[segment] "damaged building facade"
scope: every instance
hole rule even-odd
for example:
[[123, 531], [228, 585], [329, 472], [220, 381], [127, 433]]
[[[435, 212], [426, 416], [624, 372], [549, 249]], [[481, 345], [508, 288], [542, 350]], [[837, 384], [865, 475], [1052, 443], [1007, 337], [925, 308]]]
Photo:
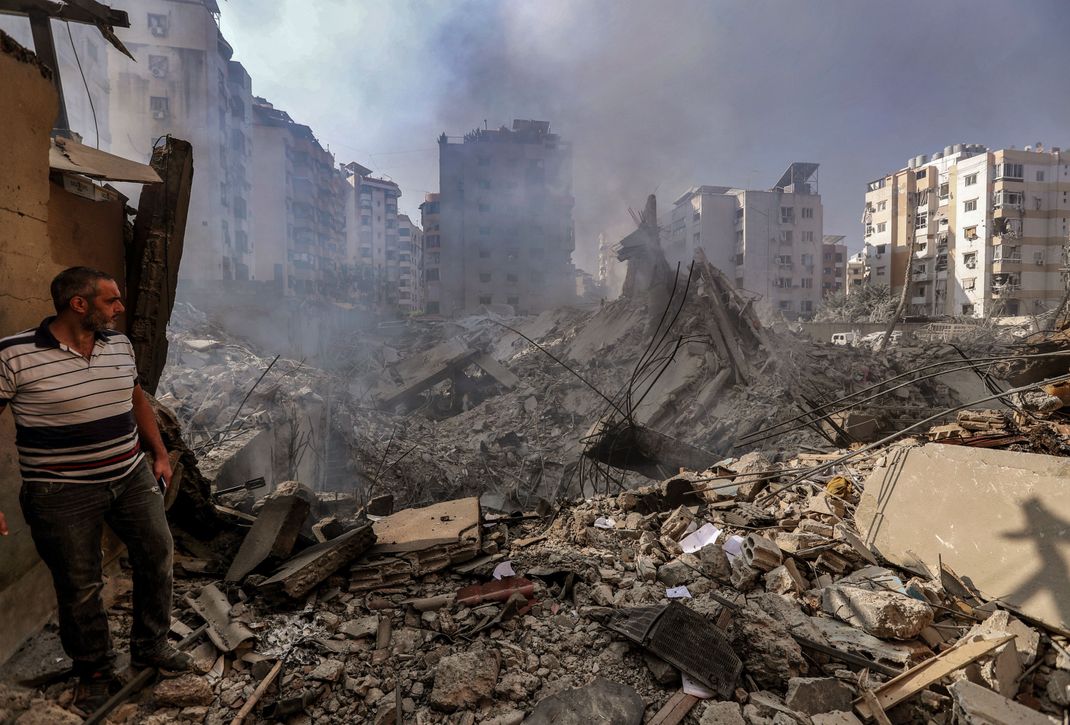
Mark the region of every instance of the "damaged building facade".
[[569, 143], [550, 131], [549, 121], [514, 120], [512, 128], [471, 130], [459, 142], [443, 134], [439, 140], [439, 189], [437, 203], [437, 232], [427, 232], [424, 258], [425, 308], [428, 313], [452, 316], [488, 305], [508, 305], [521, 314], [532, 314], [554, 308], [574, 298], [575, 283], [571, 256], [575, 246], [572, 216], [572, 151]]
[[977, 144], [955, 144], [931, 155], [912, 157], [906, 167], [867, 184], [863, 222], [867, 282], [891, 286], [896, 296], [906, 283], [910, 315], [1012, 316], [1038, 314], [1057, 308], [1066, 293], [1063, 271], [1070, 232], [1067, 226], [1070, 205], [1060, 187], [1069, 167], [1059, 147], [992, 150]]
[[734, 280], [736, 286], [760, 295], [770, 308], [792, 318], [807, 318], [817, 311], [822, 299], [824, 275], [823, 212], [817, 180], [818, 164], [794, 162], [770, 190], [749, 190], [720, 186], [695, 186], [675, 200], [672, 211], [659, 219], [660, 226], [666, 230], [665, 253], [670, 262], [687, 264], [700, 247], [711, 262]]

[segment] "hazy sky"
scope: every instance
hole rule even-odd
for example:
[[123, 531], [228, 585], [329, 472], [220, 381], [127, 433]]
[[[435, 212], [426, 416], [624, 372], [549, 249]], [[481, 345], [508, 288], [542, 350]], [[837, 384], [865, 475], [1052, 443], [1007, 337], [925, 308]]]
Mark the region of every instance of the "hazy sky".
[[647, 193], [657, 190], [661, 211], [691, 185], [712, 184], [769, 188], [792, 160], [819, 162], [826, 234], [845, 234], [852, 249], [861, 248], [861, 210], [865, 183], [905, 164], [908, 157], [964, 142], [999, 147], [1039, 142], [1070, 147], [1070, 2], [1063, 0], [976, 1], [926, 0], [689, 1], [589, 0], [375, 0], [228, 0], [222, 4], [222, 30], [253, 77], [253, 90], [311, 127], [341, 162], [355, 160], [400, 183], [402, 209], [418, 220], [417, 204], [438, 186], [437, 135], [459, 135], [486, 122], [493, 128], [519, 118], [543, 119], [573, 144], [577, 264], [591, 270], [599, 231], [618, 237], [632, 228], [626, 207], [641, 208]]

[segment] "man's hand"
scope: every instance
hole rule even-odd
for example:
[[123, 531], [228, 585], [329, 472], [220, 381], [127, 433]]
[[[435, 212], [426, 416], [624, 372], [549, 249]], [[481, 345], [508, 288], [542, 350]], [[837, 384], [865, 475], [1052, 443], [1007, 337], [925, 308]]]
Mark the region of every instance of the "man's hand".
[[7, 536], [9, 533], [8, 525], [7, 524], [6, 519], [2, 511], [0, 511], [0, 536]]
[[164, 486], [165, 490], [170, 488], [173, 474], [168, 455], [163, 455], [154, 457], [153, 466], [153, 474], [155, 479], [158, 480], [162, 477], [164, 481]]

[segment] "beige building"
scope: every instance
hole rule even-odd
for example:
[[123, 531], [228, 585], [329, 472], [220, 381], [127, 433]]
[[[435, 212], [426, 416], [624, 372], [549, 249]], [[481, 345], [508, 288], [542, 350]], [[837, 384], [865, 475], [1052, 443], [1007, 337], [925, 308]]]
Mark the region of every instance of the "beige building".
[[846, 267], [847, 255], [847, 248], [843, 241], [846, 237], [842, 235], [825, 235], [822, 244], [822, 297], [828, 297], [842, 292], [846, 289], [847, 275]]
[[686, 266], [694, 256], [695, 250], [701, 247], [710, 261], [735, 281], [736, 286], [758, 295], [771, 308], [791, 318], [807, 318], [816, 311], [822, 298], [823, 212], [817, 181], [818, 163], [795, 162], [791, 164], [771, 190], [748, 190], [719, 186], [696, 186], [677, 199], [671, 212], [658, 220], [665, 237], [664, 247], [668, 261]]
[[849, 295], [860, 287], [866, 283], [866, 255], [865, 251], [860, 251], [849, 257], [846, 266], [846, 293]]
[[551, 132], [548, 121], [514, 120], [512, 128], [475, 129], [458, 142], [443, 135], [439, 138], [440, 188], [435, 232], [425, 225], [427, 245], [424, 262], [425, 310], [432, 314], [456, 315], [486, 305], [509, 305], [520, 314], [532, 314], [575, 301], [575, 284], [571, 255], [574, 249], [571, 145]]
[[253, 278], [254, 263], [248, 211], [250, 187], [248, 168], [251, 161], [251, 82], [242, 65], [231, 60], [234, 51], [218, 29], [219, 7], [214, 0], [119, 0], [110, 4], [129, 13], [130, 28], [115, 31], [138, 62], [123, 62], [113, 50], [109, 68], [109, 117], [112, 152], [134, 159], [148, 158], [156, 140], [167, 133], [191, 141], [195, 150], [195, 169], [181, 272], [184, 283]]
[[347, 228], [346, 263], [354, 280], [357, 297], [362, 301], [386, 309], [397, 308], [399, 303], [400, 271], [398, 240], [398, 200], [402, 193], [395, 182], [372, 176], [372, 171], [354, 162], [343, 166], [347, 184], [346, 210]]
[[[1070, 215], [1068, 162], [1059, 149], [1044, 150], [1042, 146], [992, 151], [980, 145], [958, 144], [931, 155], [911, 158], [905, 168], [868, 184], [864, 220], [867, 249], [867, 281], [890, 284], [896, 294], [908, 283], [908, 313], [916, 315], [964, 315], [977, 316], [1038, 314], [1057, 306], [1066, 292], [1062, 272], [1068, 240], [1067, 219]], [[911, 237], [914, 241], [914, 255], [906, 264]]]

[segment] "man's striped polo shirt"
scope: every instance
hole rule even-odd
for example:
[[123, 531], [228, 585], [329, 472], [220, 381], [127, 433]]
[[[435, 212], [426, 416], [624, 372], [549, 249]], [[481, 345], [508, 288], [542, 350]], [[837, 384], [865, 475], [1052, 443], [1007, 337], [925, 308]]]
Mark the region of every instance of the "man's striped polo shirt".
[[9, 405], [14, 415], [17, 433], [16, 438], [22, 477], [25, 482], [107, 482], [122, 478], [143, 459], [133, 414], [132, 393], [137, 377], [132, 345], [125, 335], [111, 330], [97, 333], [91, 359], [87, 359], [55, 338], [48, 326], [55, 318], [49, 317], [39, 327], [0, 339], [0, 406]]

